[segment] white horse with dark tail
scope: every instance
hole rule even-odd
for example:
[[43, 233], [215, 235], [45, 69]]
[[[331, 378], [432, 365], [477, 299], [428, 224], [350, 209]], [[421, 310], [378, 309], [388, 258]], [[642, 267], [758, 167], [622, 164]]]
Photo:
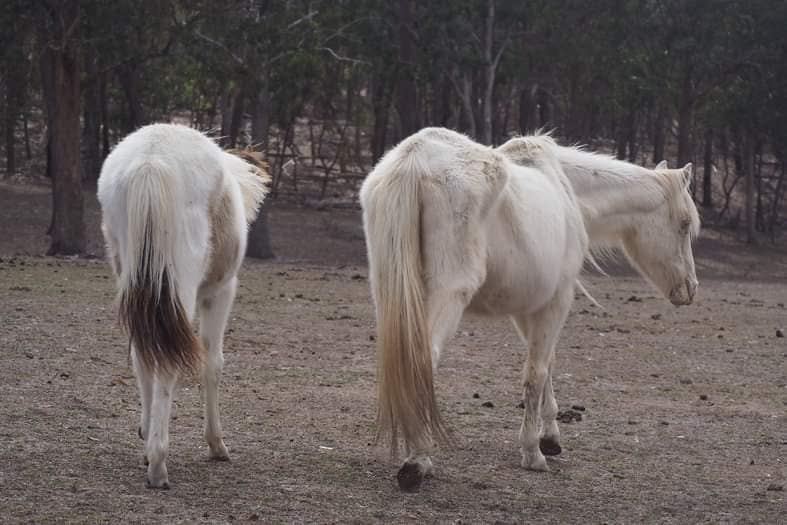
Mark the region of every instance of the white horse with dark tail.
[[676, 305], [692, 303], [697, 286], [691, 243], [699, 228], [699, 216], [687, 190], [692, 168], [650, 170], [604, 156], [558, 145], [548, 136], [514, 138], [496, 150], [476, 143], [462, 135], [446, 129], [428, 128], [408, 137], [383, 157], [364, 182], [360, 193], [369, 260], [371, 289], [376, 308], [378, 340], [378, 437], [388, 436], [394, 453], [400, 438], [404, 441], [407, 457], [397, 476], [402, 490], [415, 490], [432, 469], [431, 452], [434, 442], [448, 442], [449, 435], [438, 411], [432, 377], [443, 348], [467, 310], [495, 316], [509, 316], [529, 348], [524, 370], [524, 416], [519, 437], [524, 468], [547, 471], [546, 455], [560, 454], [557, 408], [552, 385], [552, 366], [557, 339], [571, 307], [580, 272], [592, 249], [621, 248], [640, 273]]
[[[201, 373], [205, 396], [205, 434], [212, 459], [226, 460], [229, 456], [222, 437], [218, 401], [218, 388], [223, 362], [223, 334], [237, 287], [237, 275], [245, 252], [248, 225], [253, 221], [265, 195], [268, 176], [251, 152], [246, 154], [248, 161], [220, 149], [213, 141], [197, 131], [182, 125], [155, 124], [139, 129], [120, 142], [104, 162], [98, 184], [98, 196], [102, 210], [102, 229], [119, 291], [119, 318], [130, 338], [131, 356], [141, 395], [142, 412], [139, 433], [145, 444], [145, 453], [148, 464], [146, 481], [149, 487], [169, 488], [166, 461], [169, 443], [169, 418], [177, 376], [189, 372]], [[199, 339], [194, 334], [191, 321], [199, 317]]]

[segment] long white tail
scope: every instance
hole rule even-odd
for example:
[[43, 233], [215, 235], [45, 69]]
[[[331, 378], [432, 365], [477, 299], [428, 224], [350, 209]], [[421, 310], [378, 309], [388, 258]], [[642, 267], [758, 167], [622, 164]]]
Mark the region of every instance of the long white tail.
[[151, 370], [166, 374], [198, 370], [201, 359], [201, 348], [177, 292], [175, 251], [179, 231], [177, 212], [179, 206], [164, 167], [152, 162], [146, 162], [137, 167], [129, 179], [126, 198], [127, 206], [127, 244], [121, 270], [119, 290], [119, 316], [121, 324], [128, 333], [143, 366]]
[[377, 439], [390, 438], [391, 451], [395, 454], [398, 447], [398, 438], [403, 437], [409, 448], [424, 450], [432, 446], [432, 441], [449, 442], [449, 435], [441, 421], [434, 393], [431, 341], [426, 315], [422, 269], [420, 179], [426, 172], [419, 164], [416, 152], [410, 152], [369, 193], [365, 203], [367, 244], [369, 253], [370, 279], [377, 312], [378, 390]]

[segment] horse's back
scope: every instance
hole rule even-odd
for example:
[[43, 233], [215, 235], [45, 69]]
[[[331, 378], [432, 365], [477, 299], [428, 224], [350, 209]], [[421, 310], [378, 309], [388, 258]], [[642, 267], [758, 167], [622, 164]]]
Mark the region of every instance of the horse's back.
[[155, 165], [162, 176], [166, 176], [174, 193], [173, 197], [186, 204], [198, 206], [203, 203], [206, 196], [210, 196], [218, 191], [223, 177], [223, 167], [221, 161], [222, 150], [211, 140], [199, 132], [189, 127], [169, 124], [153, 124], [139, 129], [126, 137], [116, 146], [104, 162], [98, 184], [98, 197], [102, 205], [123, 205], [115, 199], [121, 199], [130, 180], [141, 175], [141, 167], [148, 165]]
[[[382, 158], [364, 182], [360, 194], [362, 206], [369, 206], [371, 194], [383, 183], [394, 184], [397, 177], [412, 176], [418, 177], [422, 196], [426, 200], [451, 201], [452, 210], [464, 215], [473, 214], [475, 209], [484, 214], [488, 212], [506, 184], [507, 173], [504, 167], [505, 158], [492, 149], [477, 143], [462, 134], [443, 128], [425, 128], [400, 142]], [[437, 208], [446, 206], [444, 202], [434, 203]]]

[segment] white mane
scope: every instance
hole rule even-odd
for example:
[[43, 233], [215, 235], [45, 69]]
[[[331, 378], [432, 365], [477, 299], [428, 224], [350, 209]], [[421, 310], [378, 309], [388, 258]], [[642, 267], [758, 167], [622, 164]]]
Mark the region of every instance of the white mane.
[[[662, 169], [652, 170], [600, 153], [586, 151], [583, 146], [561, 146], [548, 134], [514, 138], [498, 148], [518, 163], [543, 168], [547, 158], [554, 158], [570, 181], [579, 202], [586, 223], [589, 227], [598, 217], [613, 215], [620, 210], [632, 211], [632, 207], [646, 213], [667, 202], [671, 216], [691, 221], [691, 234], [696, 237], [699, 229], [699, 218], [685, 190], [688, 181], [686, 175], [691, 173], [690, 165], [683, 169]], [[604, 241], [591, 235], [591, 246], [594, 251], [609, 247]]]

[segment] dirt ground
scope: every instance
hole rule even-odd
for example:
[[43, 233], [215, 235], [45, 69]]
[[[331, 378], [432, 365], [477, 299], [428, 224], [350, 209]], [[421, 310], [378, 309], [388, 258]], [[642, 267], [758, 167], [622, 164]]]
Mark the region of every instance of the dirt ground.
[[0, 522], [327, 523], [784, 523], [787, 432], [787, 338], [777, 337], [777, 329], [787, 330], [787, 254], [769, 248], [749, 249], [719, 233], [706, 232], [696, 247], [700, 290], [696, 304], [676, 310], [631, 272], [618, 271], [614, 277], [588, 276], [589, 288], [605, 307], [601, 310], [579, 297], [559, 344], [555, 377], [557, 399], [569, 422], [561, 424], [564, 454], [549, 461], [549, 474], [521, 470], [516, 439], [521, 420], [520, 387], [525, 350], [508, 321], [468, 316], [445, 353], [437, 379], [441, 408], [456, 434], [458, 445], [435, 453], [435, 474], [416, 495], [399, 493], [394, 477], [399, 464], [372, 444], [375, 394], [373, 320], [358, 213], [305, 210], [273, 205], [270, 212], [276, 262], [246, 261], [226, 340], [221, 412], [231, 462], [209, 462], [203, 440], [199, 384], [187, 378], [179, 387], [171, 426], [170, 491], [145, 489], [142, 444], [136, 435], [139, 413], [137, 389], [127, 359], [127, 343], [114, 321], [114, 282], [101, 256], [95, 200], [89, 199], [90, 248], [97, 258], [46, 258], [49, 197], [46, 189], [0, 185], [0, 454]]

